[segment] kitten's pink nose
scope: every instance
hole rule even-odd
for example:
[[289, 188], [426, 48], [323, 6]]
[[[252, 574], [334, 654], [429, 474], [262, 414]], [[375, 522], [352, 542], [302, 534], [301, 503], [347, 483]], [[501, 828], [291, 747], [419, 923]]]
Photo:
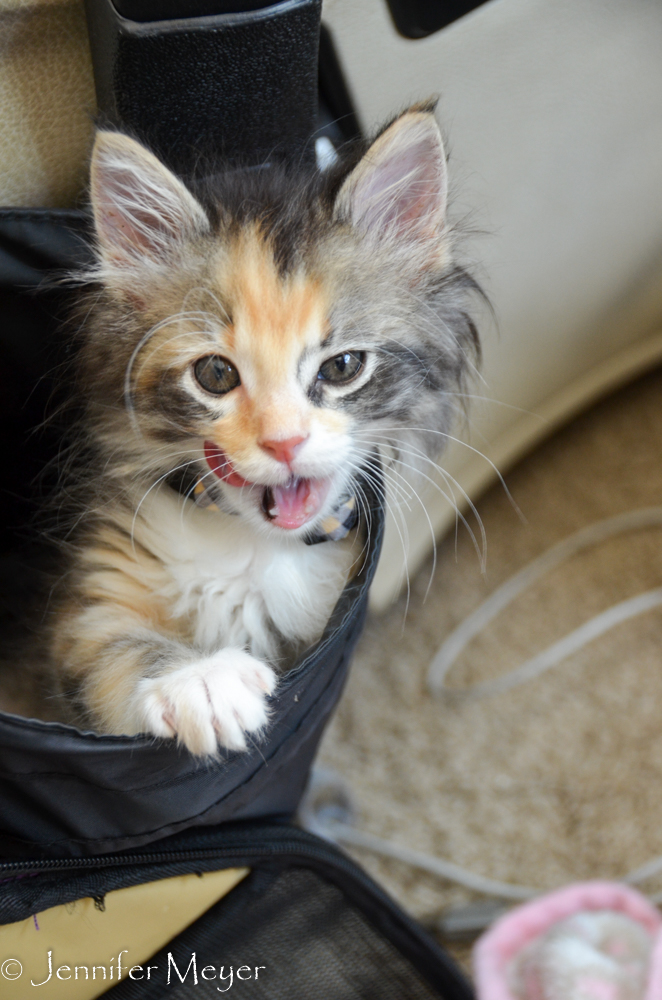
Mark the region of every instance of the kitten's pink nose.
[[307, 440], [307, 436], [295, 436], [290, 438], [281, 440], [264, 440], [259, 442], [260, 447], [277, 460], [289, 466], [292, 462], [299, 447]]

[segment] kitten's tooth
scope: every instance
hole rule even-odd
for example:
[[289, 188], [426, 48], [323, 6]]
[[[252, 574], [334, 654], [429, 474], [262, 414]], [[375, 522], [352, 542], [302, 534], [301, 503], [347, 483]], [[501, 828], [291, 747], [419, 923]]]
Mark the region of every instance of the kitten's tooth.
[[265, 516], [272, 519], [278, 515], [278, 508], [274, 501], [273, 491], [270, 487], [266, 487], [263, 493], [262, 500], [262, 510]]

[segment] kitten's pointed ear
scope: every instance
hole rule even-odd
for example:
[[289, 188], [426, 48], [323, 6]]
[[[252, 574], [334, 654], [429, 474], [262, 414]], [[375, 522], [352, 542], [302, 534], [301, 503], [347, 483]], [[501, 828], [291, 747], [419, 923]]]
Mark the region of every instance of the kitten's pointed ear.
[[210, 222], [201, 206], [180, 180], [140, 143], [120, 133], [102, 131], [97, 134], [92, 154], [91, 173], [91, 198], [100, 251], [105, 263], [120, 268], [134, 268], [142, 262], [163, 263], [170, 257], [174, 246], [186, 239], [208, 231]]
[[391, 237], [408, 243], [428, 244], [431, 252], [445, 224], [447, 193], [446, 161], [441, 134], [431, 110], [414, 108], [400, 116], [376, 139], [360, 162], [342, 184], [335, 206], [335, 215], [351, 222], [360, 230], [378, 239]]

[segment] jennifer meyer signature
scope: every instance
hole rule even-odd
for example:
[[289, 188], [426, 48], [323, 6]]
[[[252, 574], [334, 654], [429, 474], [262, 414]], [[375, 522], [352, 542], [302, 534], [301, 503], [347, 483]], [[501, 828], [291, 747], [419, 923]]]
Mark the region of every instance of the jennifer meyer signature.
[[[217, 992], [228, 992], [236, 981], [258, 980], [260, 972], [266, 970], [266, 966], [205, 965], [198, 970], [197, 952], [192, 952], [188, 961], [180, 959], [178, 964], [170, 951], [167, 956], [167, 965], [135, 965], [131, 967], [127, 957], [129, 949], [124, 949], [106, 965], [89, 966], [85, 965], [70, 966], [66, 964], [56, 966], [53, 957], [53, 951], [49, 950], [45, 958], [45, 966], [40, 975], [29, 979], [32, 987], [44, 986], [55, 977], [60, 980], [97, 979], [117, 981], [126, 976], [134, 981], [159, 979], [167, 985], [186, 982], [196, 986], [202, 980], [209, 981], [218, 980]], [[23, 978], [24, 970], [21, 962], [13, 958], [6, 958], [0, 965], [0, 977], [13, 981]]]

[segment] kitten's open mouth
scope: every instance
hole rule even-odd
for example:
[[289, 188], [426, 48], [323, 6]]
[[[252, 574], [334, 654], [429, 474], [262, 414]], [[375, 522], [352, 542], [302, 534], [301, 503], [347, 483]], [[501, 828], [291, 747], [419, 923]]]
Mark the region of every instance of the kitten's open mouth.
[[306, 524], [320, 512], [328, 494], [331, 483], [330, 479], [310, 479], [293, 477], [285, 484], [277, 486], [266, 486], [246, 480], [235, 470], [226, 454], [211, 442], [205, 442], [205, 457], [210, 468], [218, 477], [231, 486], [256, 488], [261, 490], [261, 512], [270, 523], [287, 530], [294, 530]]
[[295, 529], [305, 524], [319, 513], [329, 491], [330, 480], [303, 479], [294, 477], [286, 484], [282, 486], [264, 488], [262, 498], [262, 510], [268, 520], [282, 528]]

